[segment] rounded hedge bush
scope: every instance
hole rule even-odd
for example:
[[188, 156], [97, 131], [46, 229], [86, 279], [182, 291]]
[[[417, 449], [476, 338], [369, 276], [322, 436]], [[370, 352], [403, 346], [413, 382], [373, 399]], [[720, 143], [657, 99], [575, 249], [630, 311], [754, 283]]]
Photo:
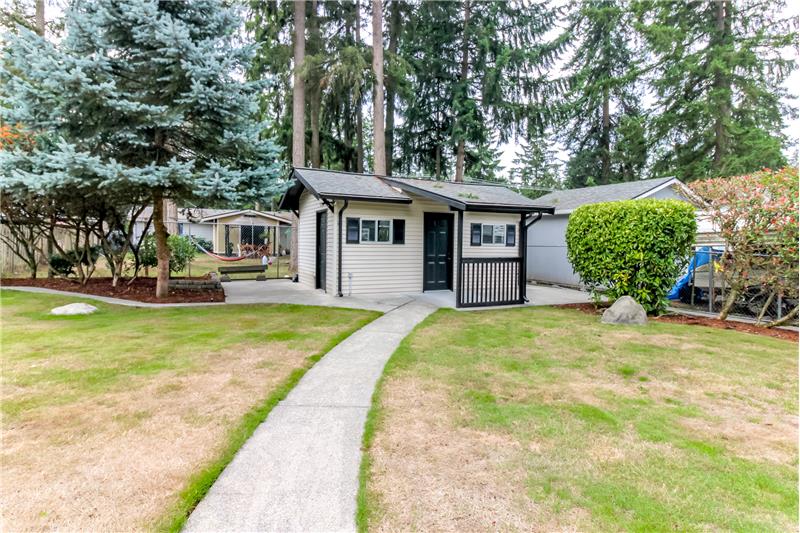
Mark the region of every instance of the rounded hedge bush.
[[666, 306], [666, 295], [689, 260], [696, 233], [695, 211], [691, 204], [677, 200], [644, 199], [591, 204], [582, 206], [573, 211], [569, 219], [566, 235], [568, 257], [575, 271], [597, 300], [602, 292], [612, 301], [624, 295], [632, 296], [649, 312], [661, 310]]

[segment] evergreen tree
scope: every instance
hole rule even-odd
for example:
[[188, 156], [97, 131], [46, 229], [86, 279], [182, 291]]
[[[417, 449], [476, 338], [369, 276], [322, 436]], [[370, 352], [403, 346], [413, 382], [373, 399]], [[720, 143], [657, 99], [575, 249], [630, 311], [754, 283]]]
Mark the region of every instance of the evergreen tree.
[[555, 46], [545, 40], [545, 35], [554, 25], [560, 13], [546, 2], [532, 4], [521, 2], [480, 2], [465, 0], [461, 2], [422, 2], [410, 15], [400, 41], [399, 52], [412, 68], [411, 88], [399, 105], [403, 123], [399, 130], [400, 163], [405, 172], [421, 172], [439, 177], [453, 173], [457, 179], [467, 173], [470, 159], [467, 155], [468, 147], [488, 147], [494, 134], [498, 143], [541, 126], [549, 119], [546, 106], [542, 102], [546, 88], [544, 72], [550, 67], [560, 49], [560, 42]]
[[472, 0], [462, 0], [460, 23], [455, 26], [459, 45], [459, 80], [453, 96], [452, 112], [455, 116], [452, 135], [456, 150], [455, 180], [464, 174], [464, 148], [466, 144], [484, 145], [492, 134], [496, 132], [498, 142], [504, 142], [533, 128], [539, 128], [548, 119], [547, 108], [542, 100], [545, 72], [552, 66], [560, 48], [545, 40], [545, 36], [554, 26], [561, 12], [547, 1], [535, 3], [519, 2], [476, 2]]
[[500, 183], [507, 181], [504, 171], [505, 169], [500, 164], [501, 152], [497, 147], [495, 142], [491, 138], [486, 143], [474, 146], [467, 146], [465, 150], [466, 168], [466, 175], [467, 181], [486, 181]]
[[572, 154], [567, 166], [567, 185], [573, 187], [639, 179], [647, 159], [644, 129], [635, 127], [644, 123], [639, 104], [643, 93], [637, 85], [639, 70], [632, 45], [635, 35], [627, 2], [620, 0], [599, 0], [591, 2], [573, 2], [568, 27], [562, 39], [572, 44], [573, 50], [565, 67], [568, 71], [566, 92], [563, 96], [561, 111], [567, 125], [560, 137]]
[[453, 124], [452, 104], [458, 72], [458, 43], [453, 32], [459, 13], [459, 5], [454, 2], [422, 2], [410, 14], [409, 19], [403, 30], [399, 46], [399, 55], [409, 64], [411, 89], [399, 98], [399, 112], [403, 119], [402, 124], [395, 127], [395, 139], [398, 145], [400, 171], [406, 173], [420, 173], [440, 178], [447, 175], [452, 166], [453, 155], [449, 140]]
[[278, 149], [270, 139], [261, 138], [266, 125], [255, 120], [258, 84], [240, 81], [239, 73], [247, 69], [252, 51], [239, 44], [240, 21], [235, 10], [213, 0], [186, 2], [161, 2], [157, 0], [83, 0], [72, 4], [66, 15], [67, 37], [57, 46], [22, 28], [18, 36], [10, 35], [0, 74], [3, 84], [0, 119], [22, 124], [31, 131], [41, 132], [36, 148], [28, 154], [17, 150], [0, 154], [0, 178], [3, 189], [25, 189], [80, 198], [130, 196], [146, 190], [154, 205], [154, 226], [159, 255], [157, 296], [167, 295], [169, 252], [163, 214], [163, 200], [238, 201], [253, 197], [267, 198], [277, 191], [281, 166], [277, 161]]
[[513, 162], [514, 167], [511, 172], [512, 181], [518, 183], [526, 194], [534, 198], [541, 196], [549, 191], [562, 188], [561, 171], [561, 164], [556, 156], [556, 152], [551, 142], [543, 135], [522, 143]]
[[686, 181], [712, 176], [744, 174], [765, 167], [778, 168], [787, 162], [783, 152], [786, 142], [782, 131], [787, 110], [782, 100], [787, 94], [781, 84], [796, 66], [795, 61], [783, 56], [784, 49], [797, 43], [797, 21], [782, 19], [780, 15], [785, 6], [784, 2], [772, 0], [737, 2], [726, 0], [687, 3], [682, 1], [648, 0], [637, 2], [636, 11], [652, 57], [652, 85], [656, 99], [655, 117], [652, 123], [652, 133], [657, 148], [653, 172], [658, 175], [669, 174]]

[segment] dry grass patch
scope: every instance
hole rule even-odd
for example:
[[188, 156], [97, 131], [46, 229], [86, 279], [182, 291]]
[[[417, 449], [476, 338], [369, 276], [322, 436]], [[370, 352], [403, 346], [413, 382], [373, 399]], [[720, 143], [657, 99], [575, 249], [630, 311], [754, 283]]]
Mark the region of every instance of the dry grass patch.
[[[189, 477], [217, 458], [227, 443], [227, 435], [253, 407], [261, 403], [297, 369], [309, 365], [308, 358], [326, 347], [335, 337], [360, 326], [376, 315], [358, 311], [274, 306], [141, 310], [103, 306], [101, 312], [81, 320], [53, 320], [44, 313], [61, 302], [60, 298], [3, 291], [3, 446], [0, 456], [3, 474], [0, 496], [5, 529], [14, 531], [53, 529], [65, 530], [122, 531], [152, 529], [176, 502]], [[28, 322], [50, 324], [48, 337], [28, 336]], [[272, 332], [290, 340], [260, 340]]]
[[472, 313], [440, 311], [426, 320], [406, 339], [390, 361], [368, 422], [366, 463], [362, 471], [360, 528], [387, 531], [412, 530], [741, 530], [779, 531], [797, 529], [797, 345], [787, 341], [699, 327], [656, 323], [638, 329], [602, 325], [595, 317], [567, 309], [530, 308]]

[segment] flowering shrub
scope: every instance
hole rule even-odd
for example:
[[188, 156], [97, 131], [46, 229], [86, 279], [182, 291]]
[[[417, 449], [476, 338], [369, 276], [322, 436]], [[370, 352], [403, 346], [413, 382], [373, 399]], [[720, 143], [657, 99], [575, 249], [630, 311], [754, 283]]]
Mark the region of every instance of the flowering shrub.
[[[772, 292], [770, 299], [776, 294], [796, 298], [798, 291], [798, 212], [799, 203], [798, 170], [795, 166], [778, 170], [767, 169], [752, 174], [699, 181], [691, 184], [691, 188], [709, 203], [707, 213], [716, 230], [726, 244], [726, 250], [721, 259], [722, 274], [732, 289], [719, 317], [725, 319], [737, 298], [748, 286], [761, 285], [768, 287]], [[796, 307], [787, 317], [797, 315]]]

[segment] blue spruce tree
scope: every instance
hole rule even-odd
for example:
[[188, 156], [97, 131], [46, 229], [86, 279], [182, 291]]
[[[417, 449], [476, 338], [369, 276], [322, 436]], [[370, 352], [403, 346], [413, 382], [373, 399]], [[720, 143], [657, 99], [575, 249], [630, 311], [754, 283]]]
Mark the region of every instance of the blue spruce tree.
[[219, 0], [193, 0], [189, 2], [167, 2], [155, 0], [76, 0], [66, 13], [66, 37], [56, 45], [25, 29], [7, 36], [0, 74], [0, 120], [22, 125], [38, 137], [33, 151], [10, 150], [0, 154], [0, 185], [5, 190], [20, 190], [41, 194], [115, 197], [143, 193], [152, 197], [158, 260], [157, 296], [167, 295], [169, 252], [163, 216], [163, 201], [237, 202], [270, 197], [281, 188], [279, 150], [273, 141], [263, 135], [268, 125], [257, 121], [257, 97], [264, 83], [243, 81], [253, 50], [241, 44], [241, 21], [235, 8]]

